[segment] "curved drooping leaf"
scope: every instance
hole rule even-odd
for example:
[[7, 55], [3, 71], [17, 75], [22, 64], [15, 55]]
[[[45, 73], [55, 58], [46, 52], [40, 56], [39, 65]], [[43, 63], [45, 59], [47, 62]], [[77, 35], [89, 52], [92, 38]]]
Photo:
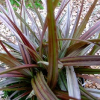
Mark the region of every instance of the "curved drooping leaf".
[[4, 62], [6, 64], [10, 67], [18, 66], [22, 64], [11, 57], [4, 53], [0, 53], [0, 61]]
[[20, 79], [21, 78], [15, 78], [11, 77], [13, 78], [6, 78], [6, 79], [1, 81], [0, 84], [1, 87], [5, 87], [6, 86], [14, 83], [26, 81], [22, 79], [24, 78]]
[[5, 74], [9, 72], [19, 70], [29, 68], [34, 68], [39, 67], [37, 65], [33, 64], [27, 64], [25, 65], [18, 66], [11, 68], [10, 68], [2, 72], [0, 72], [0, 75]]

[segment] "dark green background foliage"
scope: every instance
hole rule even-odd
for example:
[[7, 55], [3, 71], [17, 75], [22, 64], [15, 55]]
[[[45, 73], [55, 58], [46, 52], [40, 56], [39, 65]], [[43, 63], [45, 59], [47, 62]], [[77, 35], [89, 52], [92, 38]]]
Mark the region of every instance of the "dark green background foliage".
[[[41, 0], [36, 0], [34, 1], [36, 8], [44, 9], [43, 8]], [[32, 8], [32, 5], [30, 1], [29, 0], [25, 0], [26, 4], [27, 9], [28, 8]], [[14, 0], [10, 0], [10, 1], [12, 5], [17, 5], [15, 6], [19, 7], [19, 4]], [[18, 8], [14, 7], [14, 11], [15, 10]], [[16, 0], [19, 2], [20, 2], [20, 0]]]
[[[19, 6], [19, 4], [14, 0], [10, 0], [10, 1], [12, 5], [15, 5]], [[16, 0], [19, 1], [21, 0]]]

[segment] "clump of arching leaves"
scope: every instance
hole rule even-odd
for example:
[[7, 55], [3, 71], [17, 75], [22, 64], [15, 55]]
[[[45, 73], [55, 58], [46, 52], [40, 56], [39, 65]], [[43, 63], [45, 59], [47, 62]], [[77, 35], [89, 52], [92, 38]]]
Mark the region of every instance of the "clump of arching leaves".
[[[82, 11], [84, 0], [82, 0], [82, 4], [78, 12], [72, 29], [70, 31], [70, 27], [71, 21], [70, 23], [71, 12], [73, 13], [71, 9], [69, 9], [70, 3], [71, 0], [62, 0], [61, 5], [56, 16], [54, 16], [54, 11], [59, 1], [59, 0], [46, 0], [48, 1], [42, 0], [44, 7], [47, 11], [47, 15], [44, 19], [36, 8], [32, 0], [31, 1], [34, 8], [31, 12], [34, 12], [40, 22], [40, 26], [33, 17], [28, 11], [25, 7], [25, 4], [23, 0], [20, 5], [20, 14], [14, 11], [9, 1], [10, 0], [5, 0], [7, 7], [7, 12], [1, 4], [0, 7], [1, 11], [0, 16], [0, 20], [10, 29], [12, 33], [16, 38], [16, 43], [14, 43], [4, 36], [0, 34], [6, 41], [0, 40], [1, 45], [5, 52], [0, 52], [0, 59], [3, 63], [0, 67], [0, 78], [4, 78], [0, 83], [0, 90], [5, 91], [8, 95], [7, 100], [23, 100], [27, 99], [38, 100], [36, 99], [43, 100], [66, 100], [70, 99], [77, 100], [83, 99], [84, 100], [97, 100], [97, 97], [99, 97], [100, 91], [96, 89], [88, 89], [83, 87], [82, 84], [81, 78], [88, 79], [100, 83], [100, 80], [92, 77], [87, 74], [100, 74], [100, 69], [91, 69], [90, 65], [100, 65], [100, 56], [95, 54], [100, 47], [100, 34], [99, 36], [100, 30], [100, 20], [97, 22], [89, 29], [83, 33], [90, 16], [93, 11], [98, 0], [94, 0], [93, 4], [92, 4], [83, 20], [79, 25], [80, 18]], [[65, 14], [61, 17], [62, 12], [66, 6], [67, 10], [67, 14]], [[31, 25], [28, 24], [27, 19], [30, 19]], [[5, 63], [8, 67], [8, 69], [3, 66]], [[62, 21], [64, 25], [62, 29]], [[90, 38], [94, 35], [94, 39]], [[18, 23], [18, 19], [20, 20]], [[65, 19], [65, 21], [62, 20]]]

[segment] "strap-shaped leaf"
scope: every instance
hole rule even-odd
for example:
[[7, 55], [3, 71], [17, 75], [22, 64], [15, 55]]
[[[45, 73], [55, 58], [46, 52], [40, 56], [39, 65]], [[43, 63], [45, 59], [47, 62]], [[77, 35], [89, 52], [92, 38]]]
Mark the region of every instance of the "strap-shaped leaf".
[[92, 56], [82, 56], [70, 57], [65, 57], [60, 59], [60, 61], [65, 62], [69, 62], [80, 61], [78, 62], [85, 61], [99, 61], [100, 60], [100, 56], [96, 55]]
[[7, 79], [0, 82], [0, 87], [4, 87], [11, 84], [19, 82], [20, 82], [24, 81], [21, 79], [21, 80], [17, 78], [12, 78], [14, 77], [10, 78], [5, 78]]
[[68, 67], [67, 65], [66, 70], [66, 74], [67, 82], [68, 92], [69, 96], [71, 96], [76, 98], [80, 100], [81, 99], [79, 86], [78, 83], [75, 71], [74, 72], [74, 67], [72, 66]]
[[77, 73], [84, 74], [100, 74], [100, 69], [92, 69], [86, 68], [88, 69], [84, 68], [75, 68], [75, 72]]
[[81, 23], [80, 25], [77, 29], [77, 30], [74, 35], [73, 38], [79, 38], [85, 28], [88, 21], [90, 17], [92, 12], [93, 12], [93, 8], [94, 9], [96, 4], [98, 0], [94, 0], [94, 1], [86, 15], [84, 19]]
[[20, 22], [24, 22], [23, 23], [31, 33], [32, 34], [33, 34], [35, 38], [39, 43], [39, 41], [35, 33], [34, 32], [26, 22], [24, 18], [23, 18], [16, 12], [15, 11], [16, 16], [22, 21]]
[[40, 100], [44, 99], [42, 100], [58, 100], [54, 93], [53, 93], [47, 84], [42, 73], [38, 73], [36, 77], [34, 77], [36, 78], [31, 80], [32, 86], [34, 90], [34, 91], [38, 98], [42, 97], [40, 98], [43, 98]]
[[97, 100], [97, 98], [95, 97], [87, 91], [81, 86], [80, 87], [81, 93], [83, 93], [87, 95], [86, 98], [87, 96], [88, 100]]
[[41, 16], [34, 3], [33, 0], [31, 0], [32, 6], [33, 6], [38, 18], [40, 22], [42, 29], [44, 25], [43, 22], [42, 17]]
[[8, 54], [0, 53], [0, 61], [4, 62], [5, 64], [11, 67], [17, 66], [21, 65], [21, 63], [7, 55]]
[[27, 91], [21, 94], [12, 100], [18, 100], [22, 99], [22, 98], [30, 93], [30, 91]]
[[100, 84], [100, 79], [95, 78], [97, 77], [92, 77], [88, 75], [78, 75], [78, 77], [82, 77], [82, 78], [90, 80], [95, 82], [99, 84]]
[[100, 32], [100, 19], [98, 22], [95, 22], [97, 23], [93, 26], [86, 32], [80, 37], [80, 39], [84, 39], [85, 40], [89, 38], [95, 34], [96, 33]]
[[53, 88], [54, 88], [57, 82], [58, 72], [58, 60], [57, 62], [58, 58], [58, 50], [57, 52], [58, 48], [57, 39], [56, 27], [54, 13], [53, 2], [51, 0], [47, 0], [47, 13], [48, 27], [48, 43], [49, 47], [48, 45], [49, 51], [48, 50], [49, 63], [48, 72], [48, 76], [47, 81], [48, 79], [48, 84]]
[[[25, 87], [14, 88], [8, 87], [3, 87], [5, 88], [0, 88], [0, 92], [1, 90], [6, 91], [10, 91], [23, 90], [27, 90], [31, 88]], [[17, 100], [18, 100], [18, 99], [17, 98]]]
[[50, 100], [52, 99], [53, 100], [53, 99], [57, 100], [57, 98], [53, 92], [49, 87], [46, 82], [42, 73], [41, 71], [39, 75], [38, 73], [38, 82], [39, 80], [42, 84], [40, 85], [44, 86], [47, 92], [46, 91], [47, 95], [49, 95]]
[[17, 19], [12, 6], [10, 0], [5, 0], [6, 2], [7, 9], [9, 13], [9, 15], [13, 22], [17, 25], [18, 25]]
[[67, 92], [63, 91], [59, 91], [55, 90], [54, 92], [58, 98], [60, 98], [62, 100], [68, 100], [70, 99], [75, 100], [79, 100], [75, 98], [69, 96]]
[[26, 49], [23, 45], [19, 44], [19, 46], [21, 53], [22, 56], [25, 64], [31, 64], [31, 59], [29, 54]]
[[60, 61], [62, 61], [62, 64], [65, 66], [87, 66], [96, 65], [100, 65], [100, 56], [77, 56], [75, 57], [66, 57], [61, 59]]
[[40, 92], [37, 86], [36, 85], [35, 80], [33, 79], [31, 80], [32, 88], [33, 88], [36, 95], [40, 100], [45, 100], [45, 99], [41, 93]]
[[4, 75], [0, 75], [0, 78], [11, 77], [26, 77], [23, 75], [19, 75], [21, 74], [17, 75], [19, 74], [2, 74]]
[[85, 61], [80, 62], [76, 61], [78, 62], [67, 62], [63, 63], [63, 66], [94, 66], [92, 65], [96, 66], [95, 65], [99, 66], [100, 65], [100, 61], [87, 61], [89, 62]]
[[5, 74], [12, 71], [23, 69], [35, 67], [37, 67], [37, 65], [31, 64], [25, 64], [27, 65], [23, 65], [12, 68], [10, 68], [2, 72], [0, 72], [0, 75]]
[[[9, 17], [4, 11], [5, 16], [7, 17], [7, 21], [8, 21], [10, 25], [8, 25], [8, 27], [12, 27], [13, 32], [14, 30], [18, 33], [16, 34], [19, 35], [22, 40], [26, 46], [27, 46], [34, 51], [35, 55], [36, 54], [36, 50], [35, 49], [30, 42], [29, 40], [28, 42], [28, 40], [23, 34], [21, 31], [16, 25]], [[34, 54], [33, 55], [31, 51], [28, 52], [32, 54], [31, 55], [36, 62], [38, 59]], [[8, 24], [4, 19], [4, 18], [3, 14], [0, 14], [0, 16], [2, 19], [2, 21]]]

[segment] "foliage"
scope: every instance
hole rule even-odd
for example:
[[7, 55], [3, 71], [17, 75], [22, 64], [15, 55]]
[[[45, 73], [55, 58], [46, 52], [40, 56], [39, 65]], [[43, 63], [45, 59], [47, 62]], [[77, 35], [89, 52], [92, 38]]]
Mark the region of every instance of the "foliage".
[[[0, 52], [0, 61], [7, 65], [8, 69], [1, 63], [0, 70], [0, 78], [5, 78], [0, 83], [0, 90], [9, 91], [4, 93], [12, 93], [7, 96], [7, 100], [11, 99], [16, 100], [22, 100], [26, 98], [26, 100], [30, 99], [35, 100], [39, 99], [40, 100], [66, 100], [70, 99], [77, 100], [83, 99], [84, 100], [97, 100], [98, 94], [100, 94], [100, 91], [96, 89], [90, 89], [84, 88], [82, 83], [81, 78], [88, 79], [100, 83], [100, 80], [87, 75], [88, 74], [100, 74], [100, 69], [91, 69], [91, 65], [100, 65], [100, 56], [95, 54], [100, 47], [99, 43], [100, 41], [100, 20], [93, 25], [90, 29], [84, 31], [93, 10], [98, 0], [94, 0], [93, 4], [92, 4], [83, 20], [79, 24], [82, 11], [83, 7], [84, 0], [82, 0], [82, 4], [78, 12], [72, 29], [70, 28], [71, 24], [70, 17], [71, 19], [71, 12], [74, 13], [70, 8], [70, 0], [62, 0], [60, 7], [56, 16], [54, 15], [54, 11], [59, 1], [60, 0], [54, 0], [54, 2], [47, 0], [47, 4], [44, 0], [42, 0], [44, 7], [45, 11], [47, 11], [47, 16], [43, 17], [39, 12], [34, 3], [33, 0], [31, 0], [31, 3], [34, 8], [31, 10], [35, 15], [39, 21], [39, 22], [31, 15], [25, 7], [24, 1], [19, 5], [21, 9], [20, 14], [13, 10], [13, 8], [9, 0], [6, 0], [7, 8], [7, 12], [0, 4], [0, 8], [2, 12], [0, 15], [0, 20], [9, 28], [12, 33], [16, 38], [16, 42], [15, 43], [8, 38], [3, 35], [0, 36], [4, 38], [4, 40], [0, 40], [1, 45], [5, 52]], [[67, 9], [67, 13], [63, 14], [62, 15], [64, 8]], [[31, 22], [31, 26], [28, 22], [28, 18]], [[92, 35], [94, 38], [92, 39]]]
[[[41, 0], [37, 0], [34, 2], [36, 7], [37, 8], [43, 9], [43, 7], [41, 3]], [[30, 2], [30, 4], [31, 4], [31, 3]]]
[[[19, 4], [14, 0], [10, 0], [11, 4], [14, 5], [19, 6]], [[16, 0], [19, 1], [21, 0]]]
[[[34, 1], [36, 8], [44, 9], [43, 8], [41, 0], [36, 0]], [[15, 6], [19, 7], [19, 3], [18, 2], [22, 0], [10, 0], [10, 1], [12, 5], [17, 5]], [[26, 2], [26, 7], [28, 8], [32, 8], [32, 5], [30, 1], [29, 0], [25, 0]], [[14, 11], [15, 10], [18, 8], [14, 7]]]

